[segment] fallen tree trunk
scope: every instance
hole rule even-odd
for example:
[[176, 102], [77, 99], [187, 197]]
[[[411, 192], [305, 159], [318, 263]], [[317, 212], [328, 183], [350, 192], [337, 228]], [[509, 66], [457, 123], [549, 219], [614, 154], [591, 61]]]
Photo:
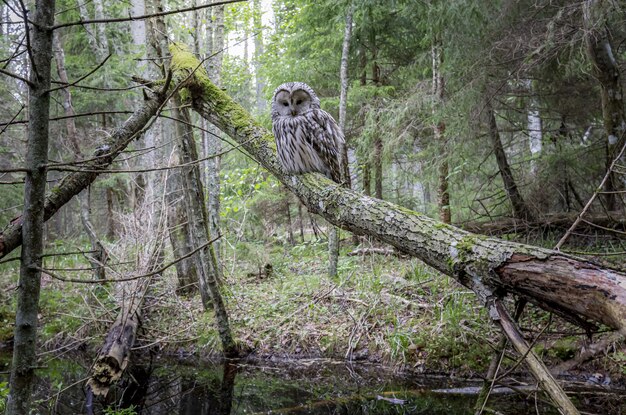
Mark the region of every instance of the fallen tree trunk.
[[[254, 121], [247, 112], [220, 89], [214, 86], [199, 70], [195, 76], [188, 79], [187, 84], [190, 100], [195, 111], [226, 133], [242, 147], [256, 160], [301, 199], [311, 212], [319, 214], [331, 223], [354, 233], [373, 236], [422, 261], [441, 272], [451, 276], [465, 286], [473, 290], [484, 304], [490, 299], [509, 293], [524, 297], [541, 307], [582, 322], [601, 323], [626, 334], [626, 275], [556, 251], [473, 234], [385, 201], [362, 195], [315, 174], [295, 176], [284, 173], [276, 157], [274, 139], [271, 133]], [[200, 64], [190, 52], [178, 51], [173, 58], [186, 63], [188, 71], [195, 71]]]
[[[470, 232], [491, 235], [501, 235], [511, 233], [526, 233], [536, 231], [556, 231], [561, 230], [565, 232], [577, 218], [579, 212], [569, 212], [565, 213], [556, 213], [543, 216], [533, 221], [525, 221], [513, 218], [503, 218], [487, 222], [469, 222], [458, 225], [462, 228]], [[579, 229], [583, 229], [593, 231], [597, 231], [599, 227], [604, 228], [607, 233], [611, 230], [615, 230], [622, 231], [626, 230], [626, 219], [621, 217], [622, 212], [614, 211], [616, 212], [590, 214], [585, 216], [585, 223], [579, 224]]]
[[137, 331], [140, 326], [141, 307], [151, 278], [143, 278], [132, 281], [124, 291], [124, 300], [121, 306], [121, 310], [110, 329], [92, 368], [91, 376], [87, 382], [94, 396], [106, 396], [110, 387], [120, 379], [129, 362], [131, 348], [133, 347]]
[[[56, 213], [61, 207], [93, 182], [100, 174], [105, 173], [115, 159], [144, 129], [148, 123], [156, 114], [167, 98], [166, 93], [157, 93], [150, 96], [138, 110], [118, 128], [111, 132], [107, 139], [94, 153], [93, 158], [68, 169], [73, 171], [65, 176], [46, 196], [44, 208], [44, 221], [46, 221]], [[0, 259], [22, 244], [22, 224], [21, 217], [13, 220], [6, 230], [0, 233]]]

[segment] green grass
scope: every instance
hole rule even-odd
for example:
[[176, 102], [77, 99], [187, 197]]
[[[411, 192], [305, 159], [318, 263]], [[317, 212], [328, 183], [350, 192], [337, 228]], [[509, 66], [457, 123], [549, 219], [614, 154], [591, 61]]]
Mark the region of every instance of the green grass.
[[[291, 246], [287, 244], [240, 242], [232, 246], [224, 244], [223, 258], [225, 274], [223, 289], [234, 337], [257, 355], [300, 358], [311, 357], [368, 359], [398, 367], [469, 375], [484, 372], [491, 357], [489, 342], [496, 342], [498, 334], [472, 292], [461, 286], [453, 279], [435, 272], [418, 260], [379, 256], [346, 256], [353, 246], [342, 245], [338, 278], [327, 278], [327, 244], [318, 240]], [[45, 350], [78, 341], [96, 350], [119, 311], [113, 296], [116, 284], [98, 288], [93, 285], [66, 283], [44, 276], [41, 295], [40, 340]], [[221, 346], [212, 311], [204, 312], [198, 294], [188, 297], [176, 295], [175, 272], [173, 266], [153, 282], [142, 318], [143, 327], [138, 334], [138, 346], [158, 343], [164, 351], [177, 352], [182, 350], [202, 356], [219, 355]], [[4, 305], [0, 307], [0, 316], [5, 322], [13, 319], [14, 301], [7, 288], [17, 282], [16, 263], [2, 265], [0, 272]], [[522, 319], [523, 326], [539, 330], [549, 320], [546, 314], [530, 307]], [[76, 268], [89, 266], [81, 256], [54, 257], [45, 266]], [[269, 263], [274, 271], [270, 278], [260, 278], [256, 273]], [[66, 273], [59, 271], [64, 275], [80, 278], [90, 278], [89, 272]], [[622, 355], [612, 357], [621, 361]], [[116, 258], [121, 262], [129, 259]]]

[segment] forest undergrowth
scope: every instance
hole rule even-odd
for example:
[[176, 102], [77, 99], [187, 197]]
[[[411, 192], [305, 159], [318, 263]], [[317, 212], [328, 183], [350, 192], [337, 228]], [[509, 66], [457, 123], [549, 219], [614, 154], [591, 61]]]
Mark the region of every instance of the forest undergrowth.
[[[373, 362], [403, 370], [479, 378], [488, 366], [500, 335], [472, 293], [447, 276], [439, 274], [418, 260], [394, 255], [347, 255], [356, 249], [349, 235], [343, 233], [338, 278], [327, 277], [327, 245], [325, 240], [314, 238], [294, 245], [276, 242], [241, 242], [223, 245], [224, 277], [223, 291], [235, 337], [254, 358], [278, 360], [321, 358]], [[119, 304], [115, 299], [113, 283], [102, 285], [65, 282], [44, 274], [39, 321], [42, 360], [81, 351], [95, 355], [119, 310]], [[219, 358], [220, 342], [212, 312], [204, 313], [199, 294], [177, 295], [176, 276], [173, 267], [154, 279], [145, 301], [142, 324], [133, 352], [140, 356], [149, 352], [189, 359]], [[590, 342], [581, 329], [532, 306], [528, 306], [519, 323], [546, 361], [554, 365], [573, 359], [581, 348]], [[1, 341], [7, 346], [10, 342], [14, 322], [12, 293], [16, 286], [19, 267], [15, 261], [0, 265], [2, 302], [0, 307]], [[585, 367], [576, 369], [588, 373], [601, 372], [616, 382], [626, 377], [624, 344], [615, 344]], [[88, 267], [87, 260], [78, 254], [47, 258], [46, 269], [77, 269]], [[503, 366], [517, 367], [517, 356], [508, 353]], [[74, 278], [90, 278], [89, 271], [76, 271]], [[56, 246], [55, 251], [74, 251], [76, 247]], [[362, 238], [360, 247], [367, 249], [375, 245]], [[593, 336], [594, 341], [603, 337], [601, 333]]]

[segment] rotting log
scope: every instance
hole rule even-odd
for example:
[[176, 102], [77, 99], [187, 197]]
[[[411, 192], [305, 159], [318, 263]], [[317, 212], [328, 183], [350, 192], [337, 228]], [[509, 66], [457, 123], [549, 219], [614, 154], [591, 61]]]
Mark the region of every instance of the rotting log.
[[[67, 170], [75, 170], [67, 174], [58, 184], [51, 188], [46, 197], [44, 208], [44, 221], [48, 220], [66, 203], [96, 180], [98, 176], [107, 171], [117, 156], [145, 129], [147, 124], [156, 114], [168, 97], [163, 93], [154, 94], [150, 93], [143, 105], [138, 109], [119, 127], [112, 131], [105, 141], [94, 153], [92, 158]], [[16, 218], [0, 235], [0, 259], [22, 244], [22, 223], [21, 218]]]
[[[528, 221], [511, 218], [502, 218], [486, 222], [469, 222], [457, 225], [470, 232], [491, 235], [501, 235], [511, 233], [521, 233], [551, 231], [564, 231], [568, 229], [576, 219], [579, 213], [577, 212], [565, 212], [552, 214], [542, 216], [533, 221]], [[626, 219], [622, 218], [622, 213], [618, 211], [614, 211], [607, 214], [590, 214], [585, 216], [585, 220], [590, 223], [580, 223], [579, 228], [597, 231], [599, 226], [604, 228], [608, 228], [607, 232], [614, 230], [622, 231], [626, 230]]]
[[130, 353], [135, 341], [137, 331], [140, 326], [141, 307], [143, 303], [144, 295], [152, 278], [142, 278], [133, 281], [125, 289], [125, 299], [121, 305], [121, 309], [114, 323], [111, 327], [94, 363], [87, 385], [95, 396], [106, 396], [110, 387], [120, 379], [130, 360]]
[[[224, 92], [212, 84], [199, 70], [196, 76], [187, 79], [188, 97], [195, 111], [226, 133], [251, 156], [300, 198], [310, 211], [320, 215], [330, 222], [353, 233], [373, 236], [422, 261], [439, 271], [452, 277], [473, 291], [484, 304], [493, 298], [509, 293], [523, 297], [543, 308], [582, 322], [600, 323], [626, 334], [626, 275], [617, 271], [596, 265], [588, 261], [548, 249], [477, 235], [437, 221], [426, 216], [385, 201], [366, 196], [352, 190], [340, 187], [335, 183], [316, 174], [297, 176], [289, 175], [282, 170], [276, 157], [273, 135], [256, 122], [246, 111]], [[199, 68], [199, 61], [188, 51], [176, 51], [181, 69], [186, 63], [189, 73]]]

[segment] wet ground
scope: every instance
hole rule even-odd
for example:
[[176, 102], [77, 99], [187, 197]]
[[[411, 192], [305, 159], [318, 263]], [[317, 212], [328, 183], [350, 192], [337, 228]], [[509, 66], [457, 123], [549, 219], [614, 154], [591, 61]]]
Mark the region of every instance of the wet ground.
[[[479, 383], [452, 379], [448, 377], [398, 374], [386, 367], [362, 363], [354, 364], [325, 360], [303, 360], [295, 362], [264, 362], [224, 364], [143, 356], [141, 365], [134, 366], [105, 399], [99, 398], [90, 399], [84, 387], [89, 363], [81, 363], [81, 357], [49, 360], [40, 371], [35, 394], [38, 413], [47, 414], [161, 414], [201, 415], [218, 414], [472, 414]], [[558, 414], [541, 396], [527, 389], [523, 394], [512, 394], [502, 390], [488, 402], [488, 407], [502, 414]], [[626, 396], [597, 392], [591, 393], [576, 392], [576, 407], [587, 413], [610, 414], [626, 414]], [[7, 370], [9, 356], [4, 355], [1, 361], [0, 373]], [[6, 374], [0, 375], [0, 382], [9, 380]]]

